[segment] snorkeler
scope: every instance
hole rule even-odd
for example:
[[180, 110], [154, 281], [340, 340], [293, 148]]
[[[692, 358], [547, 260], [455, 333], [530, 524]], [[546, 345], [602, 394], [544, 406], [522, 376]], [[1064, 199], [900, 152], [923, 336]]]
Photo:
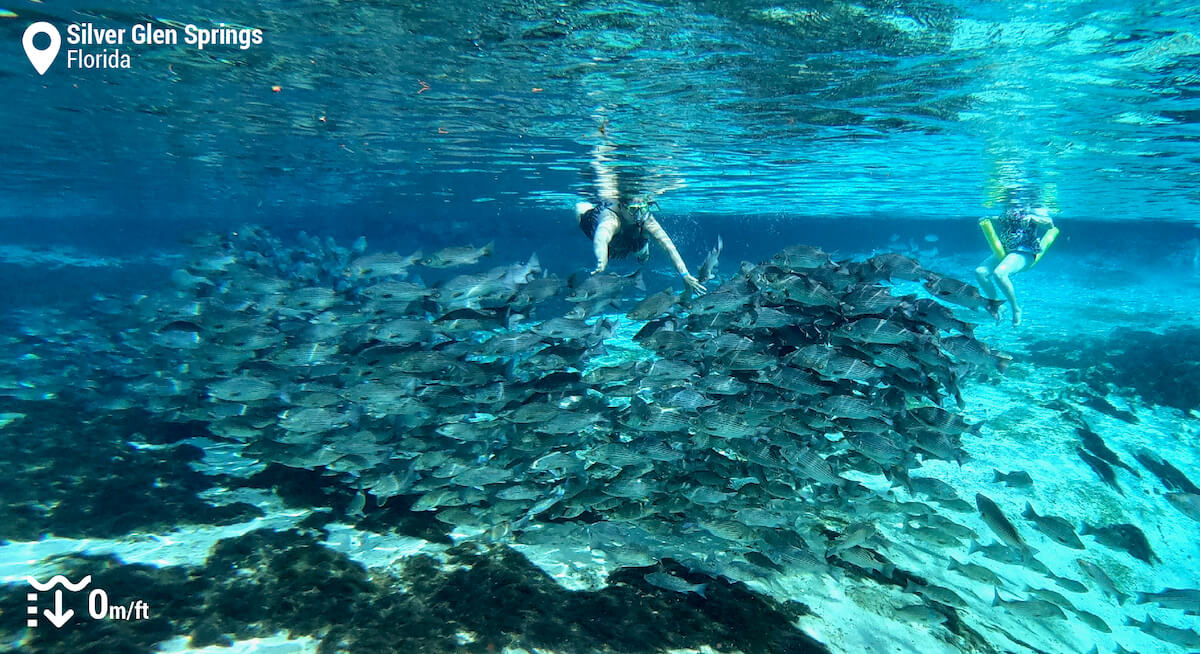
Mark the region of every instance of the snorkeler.
[[[1013, 326], [1019, 326], [1022, 315], [1010, 277], [1032, 267], [1037, 261], [1041, 252], [1050, 245], [1057, 233], [1048, 209], [1042, 206], [1030, 208], [1029, 204], [1010, 200], [1003, 216], [997, 220], [994, 227], [989, 220], [981, 222], [994, 254], [975, 269], [981, 289], [987, 295], [995, 298], [997, 285], [1011, 306]], [[1039, 234], [1040, 227], [1046, 228]]]
[[[706, 288], [691, 274], [670, 238], [649, 210], [652, 201], [631, 202], [620, 198], [616, 176], [609, 166], [608, 154], [615, 149], [606, 143], [596, 147], [592, 163], [597, 179], [598, 202], [578, 202], [575, 207], [580, 228], [592, 241], [597, 264], [592, 274], [604, 272], [610, 259], [620, 259], [635, 253], [642, 264], [649, 259], [649, 239], [653, 239], [667, 254], [688, 288], [697, 293], [706, 292]], [[602, 124], [600, 131], [606, 133]]]

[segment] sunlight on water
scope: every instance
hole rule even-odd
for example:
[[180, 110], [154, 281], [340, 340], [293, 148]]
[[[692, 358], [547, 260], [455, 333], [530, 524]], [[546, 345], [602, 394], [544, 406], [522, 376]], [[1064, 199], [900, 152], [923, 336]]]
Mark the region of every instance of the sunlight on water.
[[[1108, 7], [1094, 3], [831, 3], [817, 7], [725, 2], [670, 7], [648, 2], [568, 8], [555, 3], [508, 2], [493, 11], [463, 0], [455, 3], [315, 7], [298, 12], [269, 4], [208, 9], [208, 15], [267, 30], [265, 46], [218, 55], [156, 50], [121, 78], [120, 95], [90, 86], [25, 89], [21, 76], [6, 76], [8, 126], [31, 137], [12, 145], [26, 172], [3, 182], [8, 215], [20, 217], [31, 209], [19, 195], [26, 182], [107, 198], [114, 161], [138, 182], [135, 196], [213, 202], [162, 178], [163, 171], [214, 189], [225, 199], [291, 205], [362, 202], [387, 186], [393, 198], [429, 199], [429, 181], [454, 172], [455, 189], [476, 185], [517, 192], [520, 205], [562, 210], [586, 186], [588, 150], [597, 142], [597, 115], [608, 119], [622, 165], [643, 191], [664, 193], [673, 210], [823, 216], [972, 216], [981, 213], [998, 168], [1010, 164], [1055, 189], [1064, 216], [1079, 220], [1181, 220], [1195, 214], [1197, 136], [1195, 115], [1200, 18], [1171, 2]], [[39, 129], [37, 106], [63, 117], [83, 112], [71, 139]], [[281, 198], [270, 178], [304, 182], [308, 191]], [[75, 199], [54, 193], [47, 200], [57, 211], [76, 213]], [[161, 20], [199, 18], [191, 8], [161, 9]], [[86, 11], [99, 24], [118, 23], [122, 13]], [[1, 61], [9, 72], [28, 66], [12, 51]], [[130, 199], [111, 198], [116, 211]]]

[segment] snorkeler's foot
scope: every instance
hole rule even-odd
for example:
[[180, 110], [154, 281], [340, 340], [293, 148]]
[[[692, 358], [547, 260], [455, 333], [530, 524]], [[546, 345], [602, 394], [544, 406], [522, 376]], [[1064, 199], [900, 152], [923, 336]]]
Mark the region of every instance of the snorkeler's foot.
[[1019, 307], [1013, 306], [1012, 311], [1012, 323], [1015, 328], [1020, 325], [1022, 318], [1022, 311]]

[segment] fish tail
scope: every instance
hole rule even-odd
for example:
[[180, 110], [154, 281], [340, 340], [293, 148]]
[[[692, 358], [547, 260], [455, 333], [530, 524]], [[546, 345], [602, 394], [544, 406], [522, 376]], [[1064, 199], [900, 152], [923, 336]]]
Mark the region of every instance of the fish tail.
[[1028, 567], [1029, 564], [1036, 562], [1035, 556], [1038, 551], [1026, 543], [1023, 543], [1023, 547], [1018, 550], [1020, 554], [1020, 561]]
[[1038, 516], [1036, 512], [1032, 507], [1031, 503], [1027, 502], [1025, 509], [1022, 513], [1022, 517], [1033, 520], [1037, 518]]

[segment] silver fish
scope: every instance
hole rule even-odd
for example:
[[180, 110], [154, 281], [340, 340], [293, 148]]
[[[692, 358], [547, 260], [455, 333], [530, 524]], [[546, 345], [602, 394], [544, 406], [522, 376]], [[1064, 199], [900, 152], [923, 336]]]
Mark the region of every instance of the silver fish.
[[494, 243], [490, 242], [481, 248], [476, 248], [472, 246], [456, 247], [448, 247], [421, 259], [420, 264], [427, 267], [436, 268], [446, 268], [474, 264], [484, 257], [491, 256], [494, 250]]
[[683, 594], [693, 593], [705, 598], [705, 591], [708, 585], [704, 583], [696, 584], [690, 583], [680, 578], [665, 572], [657, 572], [648, 574], [643, 577], [647, 583], [659, 588], [670, 591]]

